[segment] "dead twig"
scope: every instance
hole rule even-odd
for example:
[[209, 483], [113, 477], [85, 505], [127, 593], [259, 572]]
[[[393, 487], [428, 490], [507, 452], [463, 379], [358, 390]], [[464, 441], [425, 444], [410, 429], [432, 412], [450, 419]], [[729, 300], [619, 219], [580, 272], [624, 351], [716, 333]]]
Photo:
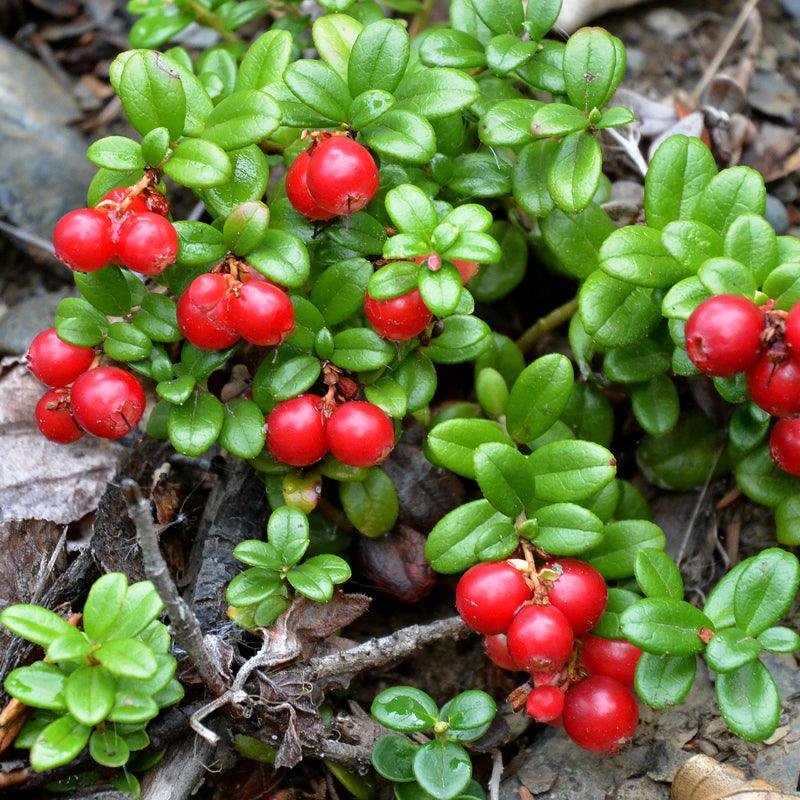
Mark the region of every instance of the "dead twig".
[[500, 784], [504, 769], [503, 759], [501, 750], [497, 749], [492, 753], [493, 765], [488, 787], [488, 791], [490, 800], [499, 800], [500, 794]]

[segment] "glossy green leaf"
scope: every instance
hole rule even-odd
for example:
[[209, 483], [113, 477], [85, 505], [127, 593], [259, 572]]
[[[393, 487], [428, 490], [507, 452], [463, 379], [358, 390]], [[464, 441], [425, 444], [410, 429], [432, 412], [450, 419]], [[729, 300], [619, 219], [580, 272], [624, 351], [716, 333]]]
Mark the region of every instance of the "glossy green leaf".
[[[69, 712], [79, 723], [89, 726], [96, 725], [106, 718], [113, 706], [115, 700], [116, 682], [110, 671], [102, 666], [85, 665], [71, 673], [64, 684], [64, 699]], [[147, 649], [138, 643], [140, 648]]]
[[368, 471], [365, 481], [339, 483], [339, 497], [348, 520], [362, 533], [372, 539], [385, 535], [394, 526], [399, 510], [397, 492], [391, 479], [381, 468], [373, 468]]
[[684, 592], [683, 580], [680, 572], [674, 561], [664, 551], [653, 548], [643, 548], [636, 553], [634, 564], [634, 575], [643, 595], [651, 597], [669, 597], [675, 599], [682, 599]]
[[222, 404], [216, 397], [205, 391], [197, 391], [182, 405], [172, 407], [168, 421], [168, 434], [171, 442], [178, 451], [189, 456], [197, 456], [205, 452], [217, 439], [224, 423], [224, 409]]
[[472, 775], [472, 765], [468, 753], [459, 745], [444, 741], [433, 741], [422, 746], [416, 753], [413, 764], [413, 769], [416, 780], [424, 790], [438, 800], [445, 800], [456, 797], [468, 784]]
[[512, 442], [495, 421], [472, 419], [453, 419], [436, 425], [429, 433], [426, 444], [426, 450], [430, 457], [439, 465], [447, 468], [465, 477], [474, 478], [476, 474], [474, 460], [476, 451], [481, 444], [492, 442], [508, 445]]
[[535, 492], [537, 499], [548, 502], [573, 502], [582, 500], [592, 495], [613, 479], [616, 471], [616, 462], [612, 454], [605, 448], [592, 442], [571, 440], [553, 442], [537, 449], [528, 459], [535, 476]]
[[628, 520], [616, 520], [605, 526], [602, 541], [598, 547], [586, 554], [586, 559], [608, 579], [622, 579], [633, 575], [638, 552], [643, 548], [661, 549], [665, 546], [666, 540], [663, 532], [659, 526], [646, 520]]
[[662, 655], [682, 656], [702, 651], [705, 646], [700, 634], [703, 629], [713, 630], [713, 623], [698, 609], [684, 601], [663, 597], [653, 597], [643, 599], [628, 608], [622, 613], [621, 622], [622, 631], [628, 640], [647, 652]]
[[768, 670], [760, 661], [756, 660], [735, 671], [718, 675], [715, 685], [715, 691], [720, 711], [728, 726], [739, 736], [749, 741], [756, 742], [763, 741], [771, 736], [778, 724], [781, 711], [780, 697], [774, 681]]
[[676, 656], [660, 655], [645, 652], [640, 656], [635, 673], [635, 686], [638, 696], [650, 707], [660, 710], [680, 703], [687, 696], [695, 681], [697, 665], [695, 655]]
[[192, 189], [207, 189], [227, 183], [234, 175], [233, 165], [227, 153], [218, 145], [208, 140], [185, 138], [176, 146], [164, 167], [165, 174], [177, 183]]
[[424, 731], [433, 726], [438, 714], [438, 707], [431, 697], [421, 690], [407, 686], [394, 686], [379, 693], [372, 702], [371, 713], [379, 723], [390, 729], [409, 733]]
[[736, 670], [758, 658], [761, 650], [761, 645], [757, 640], [749, 636], [743, 631], [736, 627], [724, 629], [715, 634], [706, 648], [705, 657], [709, 667], [717, 673], [726, 673]]
[[599, 254], [601, 268], [612, 277], [641, 286], [653, 288], [662, 288], [670, 286], [690, 274], [671, 254], [662, 243], [661, 234], [657, 229], [640, 226], [627, 226], [614, 232], [604, 241]]
[[38, 772], [43, 772], [69, 763], [81, 752], [88, 742], [91, 732], [91, 728], [80, 723], [67, 713], [48, 725], [37, 738], [30, 750], [30, 762], [33, 769]]

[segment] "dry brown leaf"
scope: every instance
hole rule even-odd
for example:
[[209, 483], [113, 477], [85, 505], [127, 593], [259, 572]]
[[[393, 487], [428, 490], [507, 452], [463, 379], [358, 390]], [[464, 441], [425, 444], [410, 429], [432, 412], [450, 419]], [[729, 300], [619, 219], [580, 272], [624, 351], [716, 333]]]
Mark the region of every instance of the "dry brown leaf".
[[0, 754], [9, 748], [18, 735], [29, 716], [31, 710], [17, 699], [12, 699], [7, 704], [0, 712]]
[[728, 764], [723, 764], [708, 756], [696, 755], [688, 760], [677, 772], [673, 781], [671, 797], [675, 800], [788, 800], [792, 796], [784, 793], [762, 780], [748, 780], [744, 772]]

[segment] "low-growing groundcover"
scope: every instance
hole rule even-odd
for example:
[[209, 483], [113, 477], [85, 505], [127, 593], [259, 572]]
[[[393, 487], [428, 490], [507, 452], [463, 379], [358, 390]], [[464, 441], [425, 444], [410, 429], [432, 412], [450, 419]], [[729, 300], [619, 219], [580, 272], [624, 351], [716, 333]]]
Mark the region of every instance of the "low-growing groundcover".
[[[145, 552], [154, 585], [110, 572], [73, 604], [81, 619], [31, 605], [10, 605], [0, 619], [10, 630], [43, 649], [34, 663], [17, 668], [4, 679], [6, 692], [34, 711], [15, 738], [37, 773], [79, 761], [65, 788], [108, 781], [131, 794], [163, 751], [151, 746], [147, 725], [198, 681], [221, 698], [194, 718], [192, 728], [214, 742], [202, 719], [223, 708], [240, 755], [286, 767], [315, 754], [356, 798], [373, 797], [379, 776], [400, 800], [484, 797], [471, 756], [507, 744], [492, 726], [504, 698], [470, 685], [443, 704], [411, 684], [375, 689], [370, 738], [335, 748], [336, 715], [348, 698], [322, 679], [348, 673], [288, 634], [295, 609], [348, 601], [340, 587], [359, 575], [354, 538], [387, 538], [405, 525], [390, 458], [405, 430], [430, 463], [463, 478], [467, 499], [431, 524], [423, 555], [436, 574], [459, 576], [453, 603], [467, 627], [482, 635], [487, 657], [519, 679], [505, 707], [559, 727], [582, 748], [613, 756], [635, 740], [640, 703], [662, 710], [685, 699], [700, 669], [711, 669], [720, 712], [732, 732], [752, 742], [766, 741], [780, 724], [781, 698], [761, 655], [799, 650], [800, 636], [780, 623], [795, 601], [800, 565], [790, 550], [800, 536], [800, 240], [776, 234], [765, 219], [765, 181], [746, 166], [719, 170], [713, 153], [697, 138], [673, 135], [660, 145], [647, 169], [642, 220], [619, 228], [603, 208], [610, 186], [603, 172], [603, 131], [636, 122], [614, 99], [627, 65], [624, 44], [599, 27], [579, 30], [565, 41], [549, 33], [561, 9], [558, 0], [452, 0], [449, 23], [425, 27], [426, 12], [407, 0], [328, 0], [314, 23], [291, 2], [273, 17], [261, 2], [132, 2], [131, 47], [110, 65], [110, 79], [137, 137], [110, 136], [92, 143], [87, 156], [98, 168], [84, 207], [66, 214], [54, 229], [55, 254], [73, 270], [79, 296], [65, 299], [28, 352], [29, 369], [47, 387], [35, 411], [43, 436], [65, 445], [89, 435], [118, 440], [146, 420], [147, 436], [168, 441], [181, 456], [198, 457], [214, 448], [252, 465], [272, 507], [260, 537], [238, 542], [226, 595], [239, 676], [210, 674], [201, 634]], [[775, 509], [775, 545], [733, 566], [700, 604], [690, 596], [635, 475], [663, 490], [692, 490], [729, 475], [747, 499]], [[538, 320], [517, 343], [486, 323], [509, 298], [524, 308], [520, 287], [529, 269], [541, 285], [572, 283], [576, 296]], [[441, 634], [416, 630], [341, 657], [352, 673], [406, 654]], [[192, 21], [217, 31], [221, 43], [199, 53], [168, 45]], [[184, 191], [202, 203], [202, 218], [175, 219], [170, 199]], [[528, 357], [540, 336], [564, 325], [569, 347]], [[271, 704], [290, 714], [279, 735], [266, 722]], [[466, 394], [448, 384], [447, 375], [473, 375]], [[697, 404], [690, 382], [718, 400]], [[443, 635], [463, 635], [464, 626], [450, 620]], [[284, 672], [298, 658], [311, 672]]]

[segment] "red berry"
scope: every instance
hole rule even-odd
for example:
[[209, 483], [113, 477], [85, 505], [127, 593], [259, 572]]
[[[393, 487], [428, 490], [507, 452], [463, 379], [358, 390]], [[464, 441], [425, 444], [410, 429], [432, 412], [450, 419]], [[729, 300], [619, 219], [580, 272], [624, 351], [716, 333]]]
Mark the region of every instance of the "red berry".
[[175, 261], [178, 250], [178, 237], [175, 228], [164, 216], [150, 212], [145, 212], [128, 216], [120, 227], [117, 243], [117, 254], [120, 261], [131, 270], [148, 275], [155, 275], [160, 273]]
[[85, 434], [76, 424], [71, 411], [69, 390], [61, 389], [51, 389], [43, 395], [36, 405], [35, 414], [37, 424], [40, 431], [47, 439], [60, 444], [67, 444], [78, 440]]
[[616, 754], [630, 744], [638, 724], [638, 706], [634, 695], [628, 687], [606, 676], [593, 675], [572, 686], [566, 691], [563, 715], [563, 725], [568, 736], [582, 748], [595, 752]]
[[634, 686], [635, 669], [642, 652], [638, 647], [623, 640], [611, 640], [587, 634], [583, 639], [581, 654], [582, 663], [590, 674], [603, 675], [612, 678], [625, 685]]
[[790, 358], [783, 362], [776, 362], [770, 359], [769, 355], [762, 355], [747, 372], [747, 386], [751, 398], [757, 405], [770, 414], [777, 417], [790, 416], [800, 412], [800, 362]]
[[696, 368], [709, 375], [724, 377], [732, 376], [749, 368], [756, 359], [761, 345], [761, 335], [765, 326], [764, 313], [749, 300], [743, 297], [734, 295], [719, 295], [707, 299], [696, 308], [688, 319], [685, 330], [686, 349]]
[[294, 329], [295, 320], [293, 307], [288, 295], [272, 284], [265, 281], [251, 280], [237, 287], [230, 298], [228, 319], [232, 327], [245, 339], [254, 344], [263, 346], [280, 344], [287, 335]]
[[75, 419], [84, 430], [98, 437], [110, 439], [118, 439], [130, 432], [137, 424], [143, 413], [146, 403], [144, 391], [138, 379], [130, 373], [117, 367], [98, 367], [81, 374], [72, 387], [72, 406]]
[[604, 612], [607, 600], [607, 587], [601, 574], [591, 565], [575, 559], [563, 558], [546, 563], [544, 568], [561, 573], [548, 591], [549, 601], [567, 617], [573, 629], [575, 636], [581, 636], [595, 626]]
[[28, 368], [42, 383], [52, 387], [66, 387], [90, 367], [95, 355], [92, 348], [77, 346], [63, 341], [58, 337], [55, 329], [51, 328], [41, 332], [33, 339], [27, 354]]
[[463, 284], [467, 284], [478, 271], [479, 269], [479, 264], [474, 261], [467, 261], [456, 259], [451, 260], [459, 272]]
[[[466, 624], [474, 631], [488, 635], [501, 634], [507, 631], [520, 607], [532, 597], [532, 591], [519, 570], [506, 561], [476, 564], [464, 573], [457, 584], [456, 593], [456, 609]], [[525, 669], [518, 665], [516, 669]]]
[[552, 605], [531, 605], [523, 607], [512, 621], [507, 633], [508, 648], [513, 660], [530, 672], [551, 671], [560, 669], [570, 658], [574, 641], [573, 631], [566, 616]]
[[229, 306], [234, 282], [230, 276], [217, 273], [202, 274], [194, 279], [181, 296], [177, 305], [177, 319], [181, 332], [190, 342], [201, 349], [216, 350], [227, 348], [236, 343], [240, 337], [232, 325]]
[[370, 202], [377, 192], [380, 180], [377, 165], [368, 150], [362, 145], [347, 137], [333, 136], [317, 144], [313, 149], [307, 173], [307, 187], [314, 200], [324, 209], [337, 215], [349, 215], [360, 211]]
[[526, 713], [535, 720], [542, 723], [554, 721], [561, 716], [564, 706], [564, 693], [560, 688], [550, 685], [543, 685], [535, 688], [529, 693], [526, 705]]
[[800, 477], [800, 417], [780, 419], [772, 429], [769, 446], [771, 457], [780, 469], [792, 475]]
[[418, 290], [414, 290], [400, 296], [384, 300], [377, 300], [366, 294], [364, 304], [365, 314], [376, 332], [382, 337], [388, 340], [402, 342], [413, 338], [423, 332], [431, 320], [433, 315], [425, 305]]
[[785, 335], [785, 341], [794, 358], [800, 359], [800, 302], [797, 302], [788, 313], [786, 320]]
[[73, 270], [87, 272], [97, 271], [112, 262], [115, 256], [115, 249], [112, 237], [112, 223], [108, 215], [94, 208], [81, 208], [67, 213], [56, 224], [53, 235], [53, 242], [56, 256]]
[[331, 219], [337, 215], [322, 208], [312, 196], [309, 191], [307, 181], [308, 169], [311, 162], [311, 157], [308, 150], [301, 152], [286, 172], [286, 190], [287, 196], [293, 208], [311, 220], [324, 221]]
[[118, 206], [127, 200], [130, 191], [130, 187], [114, 188], [104, 195], [96, 205], [99, 209], [120, 217], [124, 219], [131, 214], [136, 214], [146, 212], [150, 210], [143, 196], [140, 194], [133, 197], [126, 207], [124, 212], [120, 215], [118, 210]]
[[507, 645], [507, 637], [503, 633], [485, 636], [483, 640], [484, 650], [488, 658], [500, 668], [510, 671], [520, 671], [520, 669], [510, 656]]
[[390, 418], [380, 408], [369, 402], [351, 401], [339, 406], [333, 411], [327, 426], [327, 440], [331, 451], [338, 460], [347, 465], [357, 467], [368, 467], [377, 465], [387, 457], [394, 447], [394, 427]]
[[325, 455], [328, 449], [325, 435], [326, 421], [322, 405], [323, 401], [321, 397], [307, 394], [278, 403], [267, 417], [267, 445], [269, 450], [276, 459], [291, 466], [302, 467], [315, 463]]

